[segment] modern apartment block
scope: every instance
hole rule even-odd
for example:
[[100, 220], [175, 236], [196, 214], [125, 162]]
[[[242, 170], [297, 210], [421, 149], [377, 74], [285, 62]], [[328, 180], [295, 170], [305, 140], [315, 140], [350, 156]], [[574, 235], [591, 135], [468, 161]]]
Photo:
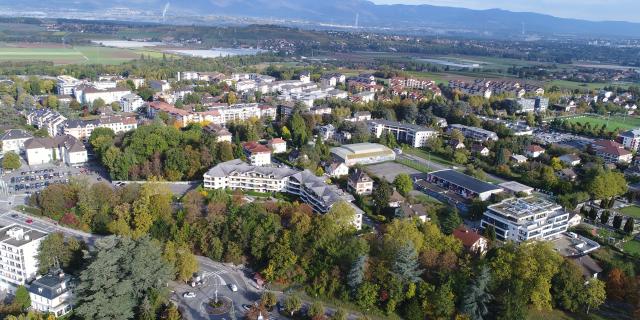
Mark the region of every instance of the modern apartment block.
[[636, 151], [640, 148], [640, 129], [634, 129], [632, 130], [626, 131], [620, 134], [619, 134], [618, 138], [621, 142], [622, 144], [627, 150]]
[[110, 116], [108, 117], [103, 117], [93, 120], [69, 120], [64, 123], [63, 128], [64, 134], [70, 135], [80, 140], [89, 138], [95, 128], [108, 128], [113, 130], [115, 134], [131, 131], [137, 128], [137, 121], [135, 117], [117, 116]]
[[55, 136], [61, 134], [63, 130], [62, 126], [66, 121], [68, 119], [57, 112], [50, 109], [39, 109], [30, 113], [26, 116], [27, 120], [27, 124], [37, 127], [39, 129], [44, 129], [48, 131], [49, 136]]
[[386, 133], [394, 135], [397, 141], [407, 143], [416, 148], [422, 147], [426, 146], [430, 138], [438, 136], [438, 131], [434, 129], [416, 125], [398, 122], [378, 119], [379, 120], [371, 120], [367, 122], [369, 129], [377, 138], [381, 137], [383, 133]]
[[243, 104], [237, 104], [229, 106], [225, 106], [213, 107], [206, 111], [198, 112], [177, 108], [173, 105], [160, 101], [155, 101], [148, 104], [147, 109], [147, 117], [154, 118], [159, 114], [164, 112], [175, 120], [179, 124], [184, 127], [192, 123], [200, 123], [205, 122], [223, 125], [229, 122], [237, 120], [246, 120], [252, 118], [270, 118], [274, 119], [276, 115], [276, 108], [268, 105], [260, 105], [255, 103]]
[[449, 127], [449, 133], [453, 130], [458, 130], [468, 139], [476, 141], [487, 141], [492, 140], [497, 141], [498, 137], [496, 133], [491, 131], [480, 128], [468, 126], [460, 124], [451, 124]]
[[521, 242], [529, 240], [548, 240], [556, 237], [567, 230], [568, 226], [569, 214], [560, 205], [545, 199], [535, 196], [531, 196], [526, 198], [511, 198], [488, 207], [481, 221], [481, 228], [485, 229], [489, 225], [494, 226], [497, 238], [503, 241], [508, 241]]
[[[327, 184], [322, 178], [316, 176], [308, 170], [300, 171], [288, 168], [256, 166], [250, 165], [238, 159], [234, 159], [217, 165], [204, 174], [204, 187], [208, 189], [222, 189], [241, 190], [261, 192], [281, 192], [293, 194], [299, 196], [301, 200], [311, 206], [315, 212], [324, 213], [328, 212], [333, 205], [341, 200], [350, 203], [355, 199], [350, 195], [344, 192], [334, 185]], [[357, 230], [361, 228], [363, 211], [351, 204], [356, 212], [356, 216], [353, 223]]]
[[0, 290], [14, 292], [18, 285], [22, 285], [35, 278], [38, 268], [37, 252], [41, 242], [47, 234], [37, 230], [16, 225], [11, 225], [0, 229]]

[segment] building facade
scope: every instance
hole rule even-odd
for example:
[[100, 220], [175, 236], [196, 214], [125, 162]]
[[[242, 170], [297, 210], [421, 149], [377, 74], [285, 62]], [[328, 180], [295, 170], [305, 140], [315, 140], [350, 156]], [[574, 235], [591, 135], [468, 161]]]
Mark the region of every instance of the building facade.
[[57, 318], [69, 313], [72, 309], [72, 304], [73, 296], [71, 284], [71, 277], [65, 274], [61, 271], [57, 271], [52, 274], [46, 275], [35, 280], [31, 283], [28, 289], [31, 300], [31, 309], [43, 313], [53, 313]]
[[425, 147], [430, 139], [438, 136], [438, 132], [434, 129], [405, 123], [385, 120], [371, 120], [367, 122], [370, 131], [379, 139], [384, 134], [390, 134], [394, 136], [398, 142], [408, 143], [415, 148]]
[[38, 264], [37, 255], [40, 244], [47, 234], [37, 230], [16, 225], [11, 225], [4, 228], [0, 229], [0, 288], [4, 291], [14, 292], [18, 285], [24, 285], [29, 281], [35, 278], [38, 268]]
[[103, 117], [93, 120], [68, 120], [63, 126], [63, 134], [70, 135], [78, 139], [88, 139], [96, 128], [109, 128], [116, 134], [127, 132], [137, 128], [137, 121], [134, 117], [116, 116], [111, 116], [107, 117]]
[[33, 138], [26, 141], [25, 146], [28, 165], [36, 165], [49, 163], [59, 161], [68, 165], [75, 165], [84, 163], [88, 161], [88, 154], [83, 144], [77, 139], [69, 135], [64, 135], [51, 138]]
[[32, 134], [24, 130], [18, 129], [12, 129], [5, 132], [0, 139], [2, 143], [1, 147], [2, 153], [10, 152], [14, 152], [17, 154], [23, 153], [25, 149], [24, 148], [24, 142], [34, 137]]
[[449, 127], [449, 133], [453, 130], [458, 130], [468, 139], [476, 141], [480, 141], [482, 142], [491, 140], [496, 141], [499, 139], [496, 133], [491, 131], [480, 128], [462, 125], [460, 124], [451, 124]]

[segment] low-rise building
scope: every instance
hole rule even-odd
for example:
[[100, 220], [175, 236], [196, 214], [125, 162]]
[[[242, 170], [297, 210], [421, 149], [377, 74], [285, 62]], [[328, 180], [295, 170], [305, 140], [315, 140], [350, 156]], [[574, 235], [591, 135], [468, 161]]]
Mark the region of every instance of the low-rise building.
[[33, 138], [26, 141], [25, 146], [27, 161], [28, 165], [36, 165], [59, 161], [68, 165], [82, 164], [88, 161], [88, 157], [87, 152], [83, 144], [77, 139], [69, 135], [64, 135], [51, 138]]
[[398, 142], [407, 143], [413, 147], [418, 148], [426, 146], [431, 138], [438, 136], [438, 131], [432, 128], [392, 121], [378, 119], [368, 121], [367, 124], [370, 131], [379, 139], [384, 134], [390, 134], [394, 136]]
[[622, 144], [627, 150], [634, 151], [638, 151], [638, 150], [640, 146], [640, 129], [634, 129], [632, 130], [626, 131], [622, 133], [618, 136], [618, 139], [621, 140]]
[[131, 90], [127, 88], [116, 87], [114, 88], [99, 89], [94, 87], [87, 87], [82, 91], [82, 95], [80, 98], [80, 102], [84, 103], [93, 104], [96, 100], [100, 99], [107, 104], [112, 104], [110, 103], [116, 102], [120, 103], [121, 99], [125, 96], [131, 94]]
[[349, 174], [349, 168], [344, 162], [336, 161], [332, 161], [334, 162], [327, 163], [324, 168], [325, 173], [332, 177], [338, 178]]
[[526, 156], [530, 158], [536, 158], [540, 156], [545, 153], [546, 150], [540, 146], [538, 145], [529, 145], [526, 149]]
[[557, 172], [556, 171], [556, 176], [561, 179], [567, 181], [574, 181], [577, 179], [577, 175], [573, 169], [569, 168], [564, 168]]
[[216, 137], [216, 141], [219, 142], [227, 142], [231, 143], [232, 141], [232, 136], [231, 132], [227, 130], [227, 129], [220, 125], [212, 123], [209, 124], [203, 128], [206, 132], [208, 132], [212, 134]]
[[333, 138], [336, 132], [336, 131], [335, 127], [331, 124], [327, 124], [327, 125], [317, 127], [318, 129], [318, 133], [323, 141], [329, 140]]
[[396, 154], [390, 149], [384, 145], [372, 143], [358, 143], [356, 144], [343, 145], [341, 146], [332, 148], [330, 152], [335, 159], [343, 162], [350, 167], [359, 164], [371, 164], [395, 160]]
[[490, 155], [490, 151], [488, 148], [481, 144], [475, 144], [471, 146], [471, 151], [475, 154], [486, 157]]
[[258, 166], [266, 166], [271, 164], [271, 151], [268, 147], [257, 142], [247, 142], [243, 144], [243, 150], [246, 156], [248, 161], [251, 165]]
[[121, 111], [124, 112], [137, 112], [138, 110], [144, 106], [145, 102], [141, 97], [136, 94], [131, 93], [131, 94], [124, 95], [120, 100]]
[[538, 97], [533, 98], [529, 99], [530, 98], [521, 98], [517, 100], [519, 108], [518, 113], [539, 112], [543, 112], [547, 110], [549, 105], [549, 99], [544, 97]]
[[63, 133], [66, 135], [70, 135], [78, 139], [88, 139], [96, 128], [109, 128], [116, 134], [127, 132], [137, 128], [137, 121], [135, 117], [123, 116], [109, 116], [91, 120], [69, 120], [64, 123], [63, 128]]
[[363, 171], [359, 169], [355, 169], [349, 176], [348, 181], [348, 187], [349, 191], [353, 192], [359, 195], [370, 195], [373, 190], [373, 180]]
[[474, 127], [458, 124], [452, 124], [448, 126], [449, 133], [453, 130], [458, 130], [468, 139], [476, 141], [480, 141], [482, 142], [491, 140], [496, 141], [499, 139], [496, 133], [491, 131], [480, 128]]
[[56, 88], [58, 95], [72, 95], [74, 91], [74, 88], [82, 83], [83, 82], [73, 77], [66, 75], [61, 75], [57, 77], [57, 83]]
[[490, 226], [494, 227], [498, 239], [504, 241], [513, 241], [518, 243], [530, 240], [547, 240], [554, 239], [567, 230], [569, 215], [560, 205], [539, 197], [533, 196], [525, 198], [514, 198], [508, 199], [488, 207], [481, 221], [481, 227], [484, 229]]
[[527, 162], [527, 157], [522, 155], [516, 154], [512, 154], [514, 155], [511, 155], [510, 159], [513, 163], [518, 164], [522, 164]]
[[499, 184], [500, 188], [501, 187], [506, 191], [514, 195], [521, 194], [531, 195], [535, 189], [531, 187], [520, 183], [515, 181], [509, 181]]
[[148, 81], [148, 86], [153, 90], [159, 92], [166, 92], [170, 90], [171, 89], [171, 85], [165, 80], [150, 80], [152, 81]]
[[404, 202], [402, 202], [397, 209], [396, 207], [395, 215], [396, 217], [408, 219], [417, 219], [423, 222], [431, 221], [431, 219], [424, 205], [420, 204], [411, 204]]
[[20, 129], [10, 129], [5, 132], [0, 139], [1, 143], [1, 147], [2, 153], [13, 152], [18, 154], [23, 153], [25, 149], [24, 144], [28, 139], [34, 138], [32, 134], [24, 130]]
[[469, 252], [474, 254], [483, 255], [487, 252], [488, 246], [488, 240], [476, 232], [471, 230], [464, 226], [461, 226], [453, 230], [452, 236], [456, 238], [461, 241], [465, 249]]
[[43, 232], [14, 224], [0, 229], [0, 287], [1, 291], [15, 292], [16, 288], [20, 285], [24, 285], [35, 278], [38, 268], [38, 261], [37, 256], [40, 244], [47, 234]]
[[287, 150], [287, 142], [281, 138], [274, 138], [270, 140], [269, 139], [268, 145], [271, 149], [273, 154], [285, 153]]
[[72, 305], [73, 296], [70, 276], [65, 274], [61, 271], [56, 271], [44, 276], [36, 279], [30, 284], [28, 289], [31, 300], [31, 309], [43, 313], [50, 313], [58, 317], [60, 317], [68, 313], [72, 310]]
[[477, 179], [454, 170], [448, 169], [428, 173], [425, 179], [428, 183], [434, 184], [442, 188], [452, 192], [466, 199], [473, 199], [477, 198], [483, 201], [485, 201], [489, 199], [491, 195], [501, 193], [505, 189]]
[[567, 154], [560, 156], [559, 159], [565, 165], [573, 167], [578, 165], [581, 163], [581, 159], [578, 155], [572, 154]]
[[597, 156], [601, 157], [606, 164], [629, 163], [632, 161], [633, 155], [630, 151], [624, 149], [624, 146], [614, 141], [608, 140], [597, 140], [591, 145], [595, 151]]

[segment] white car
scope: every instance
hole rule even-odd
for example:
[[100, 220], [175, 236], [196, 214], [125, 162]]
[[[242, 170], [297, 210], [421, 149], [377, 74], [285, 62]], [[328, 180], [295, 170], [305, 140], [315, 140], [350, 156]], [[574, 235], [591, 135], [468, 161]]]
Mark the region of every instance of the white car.
[[238, 290], [237, 286], [235, 284], [231, 284], [230, 286], [230, 290], [233, 292], [237, 292]]
[[194, 292], [185, 292], [183, 295], [184, 298], [194, 298], [196, 297], [196, 293]]

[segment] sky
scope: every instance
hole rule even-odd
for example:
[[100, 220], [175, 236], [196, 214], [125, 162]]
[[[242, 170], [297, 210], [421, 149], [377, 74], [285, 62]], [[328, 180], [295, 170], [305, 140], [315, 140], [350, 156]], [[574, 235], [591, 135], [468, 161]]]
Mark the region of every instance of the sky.
[[460, 7], [475, 9], [487, 9], [498, 8], [512, 11], [527, 12], [533, 12], [547, 14], [559, 17], [581, 19], [597, 21], [607, 20], [640, 22], [640, 0], [403, 0], [370, 0], [375, 3], [380, 4], [426, 4], [443, 6]]

